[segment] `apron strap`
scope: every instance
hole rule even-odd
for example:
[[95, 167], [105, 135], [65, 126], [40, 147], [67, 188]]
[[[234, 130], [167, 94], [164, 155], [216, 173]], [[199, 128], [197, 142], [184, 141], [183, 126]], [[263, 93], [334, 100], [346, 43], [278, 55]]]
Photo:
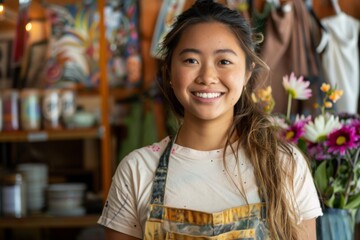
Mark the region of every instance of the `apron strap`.
[[165, 189], [167, 175], [169, 159], [171, 152], [172, 147], [175, 139], [170, 137], [170, 140], [166, 148], [160, 158], [158, 166], [155, 172], [155, 174], [152, 191], [150, 203], [151, 204], [163, 205], [164, 201]]

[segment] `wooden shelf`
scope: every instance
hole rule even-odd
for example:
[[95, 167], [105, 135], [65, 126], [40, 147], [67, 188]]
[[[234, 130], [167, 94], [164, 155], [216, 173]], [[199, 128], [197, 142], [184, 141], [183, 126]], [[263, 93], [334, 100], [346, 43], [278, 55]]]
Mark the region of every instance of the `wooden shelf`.
[[114, 97], [115, 99], [120, 101], [137, 95], [141, 94], [141, 90], [137, 88], [129, 89], [128, 89], [115, 88], [110, 90], [110, 95]]
[[45, 141], [68, 140], [82, 139], [93, 138], [97, 138], [101, 137], [102, 133], [101, 128], [95, 127], [93, 128], [70, 129], [56, 130], [50, 130], [30, 131], [26, 131], [0, 132], [0, 142], [33, 142]]
[[[141, 89], [139, 88], [109, 88], [109, 95], [113, 97], [115, 100], [119, 100], [119, 101], [127, 99], [137, 95], [141, 94]], [[83, 88], [77, 90], [77, 94], [80, 96], [99, 96], [99, 89], [93, 88], [95, 89], [87, 89]]]
[[71, 228], [84, 227], [89, 226], [96, 225], [99, 215], [95, 215], [73, 216], [52, 216], [43, 215], [39, 216], [32, 216], [28, 217], [20, 218], [0, 217], [0, 229], [5, 228], [14, 228], [12, 229], [19, 228]]

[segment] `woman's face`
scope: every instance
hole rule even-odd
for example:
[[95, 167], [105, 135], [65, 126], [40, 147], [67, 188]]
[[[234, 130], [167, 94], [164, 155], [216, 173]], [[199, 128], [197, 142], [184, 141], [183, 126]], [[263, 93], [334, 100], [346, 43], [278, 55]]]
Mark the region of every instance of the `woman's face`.
[[171, 81], [173, 90], [177, 98], [184, 108], [184, 121], [188, 118], [203, 120], [215, 120], [217, 119], [232, 120], [233, 116], [234, 106], [240, 97], [244, 86], [250, 75], [246, 70], [244, 51], [241, 48], [237, 39], [234, 34], [226, 25], [215, 22], [210, 23], [200, 23], [189, 27], [183, 32], [179, 42], [172, 55], [171, 68]]

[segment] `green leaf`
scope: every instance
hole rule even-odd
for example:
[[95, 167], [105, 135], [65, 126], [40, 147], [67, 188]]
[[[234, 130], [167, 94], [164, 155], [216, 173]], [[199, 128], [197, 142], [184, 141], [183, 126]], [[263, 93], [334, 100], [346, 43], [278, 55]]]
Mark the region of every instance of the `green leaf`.
[[338, 198], [338, 208], [344, 208], [345, 204], [345, 197], [342, 193]]
[[335, 196], [333, 193], [330, 198], [326, 198], [325, 197], [324, 202], [327, 207], [334, 208]]
[[351, 196], [348, 201], [348, 203], [343, 207], [346, 209], [352, 209], [359, 208], [360, 206], [360, 193], [356, 194], [355, 196]]
[[307, 145], [304, 139], [300, 138], [298, 141], [297, 145], [301, 151], [307, 155]]
[[328, 162], [324, 161], [317, 167], [316, 171], [315, 169], [314, 177], [315, 183], [321, 193], [323, 193], [325, 192], [327, 187], [328, 187], [328, 179], [326, 167], [327, 166], [326, 163]]

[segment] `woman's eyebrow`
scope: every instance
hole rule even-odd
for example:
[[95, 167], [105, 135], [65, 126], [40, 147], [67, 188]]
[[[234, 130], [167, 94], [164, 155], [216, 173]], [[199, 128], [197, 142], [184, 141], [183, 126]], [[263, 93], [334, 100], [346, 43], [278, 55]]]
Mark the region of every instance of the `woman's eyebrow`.
[[[179, 54], [180, 55], [187, 53], [191, 53], [200, 54], [201, 52], [200, 50], [192, 48], [186, 48], [182, 50], [181, 50]], [[237, 56], [236, 52], [231, 49], [219, 49], [213, 52], [216, 54], [227, 53], [228, 53], [232, 54], [236, 56]]]
[[201, 52], [200, 50], [192, 48], [186, 48], [182, 50], [181, 50], [179, 54], [180, 55], [187, 53], [193, 53], [200, 54]]
[[237, 56], [236, 52], [231, 49], [219, 49], [215, 51], [216, 54], [227, 53], [233, 54], [233, 55]]

